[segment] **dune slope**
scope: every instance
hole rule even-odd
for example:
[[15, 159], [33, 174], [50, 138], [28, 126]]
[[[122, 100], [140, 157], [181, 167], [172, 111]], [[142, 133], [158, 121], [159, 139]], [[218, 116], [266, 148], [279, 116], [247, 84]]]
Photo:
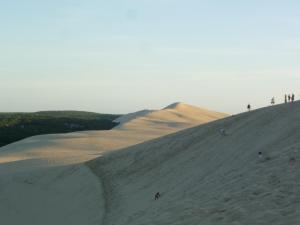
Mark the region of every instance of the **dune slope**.
[[[180, 117], [172, 117], [168, 109], [157, 110], [155, 120], [159, 120], [159, 123], [143, 123], [149, 117], [148, 112], [142, 115], [128, 116], [126, 121], [122, 121], [122, 127], [107, 131], [91, 131], [54, 135], [44, 135], [32, 137], [10, 145], [0, 148], [0, 224], [11, 225], [38, 225], [42, 224], [47, 225], [59, 224], [86, 225], [100, 224], [102, 220], [106, 201], [103, 198], [102, 181], [82, 163], [100, 156], [106, 152], [130, 146], [192, 126], [218, 118], [213, 116], [208, 120], [186, 119], [187, 118], [203, 118], [202, 115], [191, 115], [191, 106], [187, 106], [182, 110], [172, 109], [172, 113], [177, 113], [185, 118], [184, 125]], [[220, 118], [226, 114], [219, 114]], [[140, 117], [144, 118], [139, 122]]]
[[[105, 155], [87, 163], [94, 173], [101, 179], [105, 196], [105, 213], [101, 224], [110, 225], [116, 224], [145, 225], [189, 225], [193, 224], [204, 225], [222, 225], [226, 224], [247, 225], [260, 224], [271, 225], [300, 224], [300, 196], [299, 192], [300, 178], [300, 102], [259, 109], [249, 113], [245, 113], [186, 130]], [[158, 200], [154, 200], [154, 195], [157, 191], [162, 194]], [[227, 129], [225, 137], [218, 131], [223, 128]]]
[[222, 118], [227, 116], [227, 114], [217, 112], [197, 107], [184, 103], [178, 102], [170, 105], [161, 110], [145, 110], [123, 116], [114, 121], [119, 122], [121, 124], [113, 129], [116, 130], [137, 130], [141, 131], [146, 129], [153, 132], [157, 131], [161, 132], [164, 130], [169, 133], [197, 125], [205, 123]]

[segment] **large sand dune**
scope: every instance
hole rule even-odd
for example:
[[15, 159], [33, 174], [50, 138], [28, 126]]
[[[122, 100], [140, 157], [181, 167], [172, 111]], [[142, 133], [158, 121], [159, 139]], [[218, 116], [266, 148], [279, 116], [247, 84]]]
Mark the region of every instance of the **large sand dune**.
[[124, 116], [117, 119], [116, 122], [120, 122], [119, 126], [114, 129], [123, 130], [139, 130], [141, 131], [146, 129], [149, 131], [157, 132], [162, 132], [162, 130], [166, 130], [167, 134], [171, 131], [176, 131], [188, 128], [189, 127], [195, 126], [195, 124], [201, 124], [218, 119], [222, 118], [226, 116], [225, 114], [195, 107], [187, 104], [181, 103], [175, 103], [166, 107], [162, 110], [145, 110]]
[[[94, 173], [98, 176], [102, 183], [105, 210], [101, 224], [110, 225], [231, 225], [300, 225], [300, 106], [300, 102], [296, 102], [262, 109], [230, 117], [197, 127], [186, 130], [105, 155], [87, 163]], [[161, 193], [160, 199], [154, 201], [154, 195], [157, 191]], [[221, 135], [219, 130], [225, 128], [228, 135]]]
[[82, 163], [100, 156], [106, 152], [130, 146], [187, 128], [224, 117], [227, 115], [202, 109], [181, 103], [177, 103], [161, 110], [146, 110], [120, 118], [120, 125], [111, 131], [92, 131], [55, 135], [46, 135], [31, 137], [4, 147], [0, 149], [0, 224], [11, 225], [63, 225], [67, 224], [78, 225], [100, 224], [103, 218], [106, 201], [104, 201], [101, 181]]

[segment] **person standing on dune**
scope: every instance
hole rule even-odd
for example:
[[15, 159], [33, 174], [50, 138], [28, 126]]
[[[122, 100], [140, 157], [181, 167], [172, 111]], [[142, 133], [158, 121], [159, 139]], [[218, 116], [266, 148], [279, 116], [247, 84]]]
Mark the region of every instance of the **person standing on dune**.
[[251, 109], [251, 105], [249, 103], [247, 106], [248, 111], [252, 110]]
[[275, 103], [275, 99], [276, 98], [272, 97], [271, 102], [272, 105], [276, 104]]
[[287, 95], [285, 93], [285, 103], [287, 103]]

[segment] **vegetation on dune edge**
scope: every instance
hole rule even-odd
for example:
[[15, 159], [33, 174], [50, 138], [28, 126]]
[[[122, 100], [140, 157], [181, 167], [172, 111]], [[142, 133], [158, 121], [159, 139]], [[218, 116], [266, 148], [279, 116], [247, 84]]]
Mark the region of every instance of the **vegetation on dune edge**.
[[121, 115], [106, 114], [102, 114], [89, 112], [77, 111], [41, 111], [43, 112], [25, 113], [0, 113], [0, 147], [14, 142], [29, 137], [36, 135], [48, 134], [63, 133], [87, 130], [109, 130], [116, 126], [118, 123], [112, 122]]

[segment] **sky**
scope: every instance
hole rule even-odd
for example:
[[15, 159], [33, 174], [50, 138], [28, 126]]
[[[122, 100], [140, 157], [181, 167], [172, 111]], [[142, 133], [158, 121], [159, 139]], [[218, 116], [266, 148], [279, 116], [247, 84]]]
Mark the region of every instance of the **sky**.
[[108, 1], [96, 0], [53, 0], [49, 1], [35, 0], [0, 0], [0, 112], [54, 110], [81, 110], [105, 113], [127, 113], [147, 108], [157, 109], [178, 101], [233, 114], [245, 111], [248, 102], [255, 108], [270, 105], [270, 100], [274, 96], [277, 103], [283, 102], [284, 93], [295, 93], [296, 98], [300, 99], [300, 0], [253, 0], [249, 1], [231, 0], [112, 0]]

